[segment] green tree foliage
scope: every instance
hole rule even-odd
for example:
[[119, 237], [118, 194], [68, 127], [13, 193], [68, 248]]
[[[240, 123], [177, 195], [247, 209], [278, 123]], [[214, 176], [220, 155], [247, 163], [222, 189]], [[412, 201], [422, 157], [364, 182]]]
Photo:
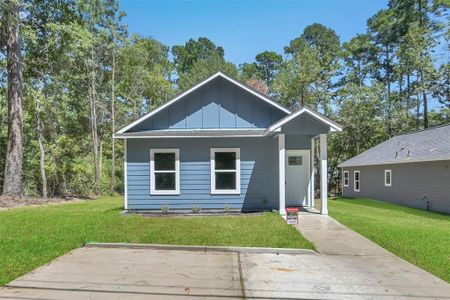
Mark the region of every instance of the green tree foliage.
[[213, 60], [217, 60], [224, 59], [224, 50], [221, 46], [216, 46], [213, 42], [208, 39], [204, 37], [201, 37], [197, 40], [191, 39], [184, 44], [186, 45], [178, 45], [172, 47], [172, 53], [178, 74], [185, 74], [190, 72], [194, 66], [198, 61]]
[[[329, 142], [329, 170], [331, 187], [338, 187], [338, 163], [362, 152], [395, 134], [450, 122], [450, 77], [449, 56], [450, 27], [449, 2], [442, 0], [389, 0], [387, 7], [369, 18], [366, 31], [341, 44], [339, 38], [333, 29], [317, 23], [305, 27], [302, 33], [285, 47], [284, 57], [270, 50], [257, 54], [254, 61], [241, 64], [238, 70], [234, 64], [226, 61], [224, 49], [206, 38], [190, 39], [183, 45], [169, 47], [152, 38], [128, 34], [117, 0], [78, 0], [56, 1], [20, 0], [20, 17], [23, 60], [24, 134], [23, 188], [25, 194], [46, 196], [85, 195], [114, 192], [122, 189], [122, 143], [112, 141], [112, 132], [166, 101], [180, 89], [185, 89], [217, 71], [222, 71], [241, 80], [262, 93], [273, 96], [276, 100], [289, 106], [307, 105], [334, 119], [344, 127], [343, 132], [331, 135]], [[4, 177], [8, 122], [7, 97], [5, 1], [0, 1], [0, 190], [3, 185]]]
[[297, 102], [301, 105], [309, 105], [315, 108], [320, 108], [327, 113], [330, 111], [330, 106], [333, 94], [333, 85], [332, 78], [337, 75], [340, 65], [340, 53], [341, 51], [339, 38], [333, 30], [317, 23], [306, 27], [301, 36], [291, 41], [289, 46], [285, 47], [285, 52], [290, 56], [284, 64], [275, 80], [274, 89], [281, 99], [287, 104], [293, 104]]
[[213, 42], [206, 38], [202, 37], [197, 40], [191, 39], [183, 45], [172, 46], [172, 53], [178, 77], [177, 83], [179, 89], [184, 90], [197, 83], [208, 76], [218, 71], [221, 71], [233, 76], [237, 76], [237, 69], [235, 65], [224, 60], [224, 50], [221, 46], [216, 46]]
[[124, 103], [127, 110], [131, 116], [131, 119], [135, 119], [150, 109], [160, 105], [172, 95], [173, 91], [172, 84], [168, 79], [173, 69], [173, 66], [168, 59], [169, 48], [154, 39], [138, 37], [134, 35], [124, 46], [120, 48], [118, 56], [118, 79], [119, 83], [117, 87], [118, 94]]
[[237, 74], [237, 70], [236, 66], [232, 63], [226, 62], [222, 56], [215, 54], [205, 59], [201, 59], [196, 61], [188, 72], [184, 73], [178, 73], [179, 77], [178, 82], [178, 87], [182, 90], [186, 89], [197, 83], [208, 76], [218, 71], [221, 71], [236, 78]]
[[316, 49], [304, 47], [293, 55], [292, 57], [285, 61], [276, 78], [274, 84], [274, 92], [279, 95], [280, 101], [286, 105], [291, 106], [299, 102], [301, 106], [309, 106], [317, 109], [318, 106], [316, 85], [319, 81], [319, 75], [321, 71], [321, 67], [319, 61], [317, 60], [318, 54]]

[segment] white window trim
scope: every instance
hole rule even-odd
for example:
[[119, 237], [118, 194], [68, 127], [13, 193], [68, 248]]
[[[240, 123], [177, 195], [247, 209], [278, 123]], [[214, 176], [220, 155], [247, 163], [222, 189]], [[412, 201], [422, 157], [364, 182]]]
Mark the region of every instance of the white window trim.
[[[150, 149], [150, 195], [180, 195], [180, 172], [179, 153], [179, 149]], [[175, 153], [175, 171], [155, 171], [154, 157], [155, 153]], [[155, 173], [175, 173], [175, 190], [155, 190]]]
[[[240, 148], [211, 148], [210, 150], [211, 184], [211, 194], [240, 194], [241, 188], [241, 178], [240, 155]], [[236, 170], [215, 170], [215, 152], [236, 152]], [[216, 176], [216, 172], [236, 172], [236, 189], [230, 190], [216, 190], [215, 183]]]
[[[385, 170], [384, 173], [384, 185], [388, 187], [391, 187], [392, 185], [392, 170]], [[386, 181], [387, 177], [387, 173], [390, 173], [390, 181], [388, 185]]]
[[[359, 170], [355, 170], [354, 173], [354, 178], [353, 176], [354, 182], [354, 192], [360, 192], [360, 184], [361, 186], [360, 180], [361, 182], [360, 178], [361, 174], [360, 176], [360, 172]], [[356, 173], [358, 173], [358, 180], [356, 180]], [[356, 189], [356, 182], [358, 182], [358, 189]]]
[[[349, 187], [349, 181], [350, 183], [349, 176], [349, 171], [344, 171], [343, 174], [343, 186], [345, 187]], [[347, 178], [346, 176], [347, 174]]]

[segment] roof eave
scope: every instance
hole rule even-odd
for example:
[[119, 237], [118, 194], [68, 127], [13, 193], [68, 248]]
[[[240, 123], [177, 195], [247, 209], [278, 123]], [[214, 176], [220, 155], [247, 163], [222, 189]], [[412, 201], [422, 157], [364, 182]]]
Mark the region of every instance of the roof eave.
[[306, 112], [323, 123], [328, 125], [330, 128], [330, 132], [340, 132], [342, 131], [342, 127], [338, 124], [319, 113], [307, 107], [302, 107], [302, 108], [295, 112], [285, 117], [271, 125], [270, 125], [266, 131], [267, 133], [274, 132], [280, 128], [287, 123]]
[[430, 162], [441, 161], [445, 161], [449, 160], [450, 162], [450, 157], [439, 157], [439, 158], [419, 159], [408, 160], [398, 161], [391, 161], [372, 163], [349, 165], [346, 165], [345, 162], [341, 164], [338, 165], [338, 167], [343, 168], [348, 168], [363, 167], [370, 166], [391, 165], [398, 164], [413, 163]]

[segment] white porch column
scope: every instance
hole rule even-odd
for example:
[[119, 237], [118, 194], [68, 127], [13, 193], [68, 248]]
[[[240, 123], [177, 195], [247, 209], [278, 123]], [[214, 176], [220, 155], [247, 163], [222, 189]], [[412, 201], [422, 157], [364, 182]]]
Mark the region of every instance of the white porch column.
[[125, 137], [124, 142], [124, 209], [127, 210], [128, 208], [128, 188], [127, 175], [128, 177], [127, 170], [127, 140]]
[[309, 199], [310, 199], [309, 203], [309, 207], [314, 207], [315, 205], [315, 146], [315, 139], [311, 137], [310, 157], [310, 175], [309, 194]]
[[328, 214], [327, 199], [328, 186], [327, 175], [327, 134], [320, 134], [320, 183], [321, 205], [321, 214], [325, 214], [324, 215]]
[[286, 215], [285, 206], [285, 135], [281, 133], [281, 134], [278, 135], [278, 139], [279, 161], [279, 210], [280, 214], [284, 216]]

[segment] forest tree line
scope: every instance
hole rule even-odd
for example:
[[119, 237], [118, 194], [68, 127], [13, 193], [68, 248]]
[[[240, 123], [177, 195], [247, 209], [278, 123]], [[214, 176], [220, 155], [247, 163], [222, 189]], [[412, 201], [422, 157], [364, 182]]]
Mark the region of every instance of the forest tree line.
[[285, 105], [294, 108], [306, 105], [328, 116], [343, 126], [343, 132], [329, 136], [329, 170], [331, 187], [336, 186], [339, 163], [395, 135], [450, 122], [450, 57], [449, 2], [445, 0], [390, 0], [388, 6], [367, 20], [367, 30], [343, 43], [332, 28], [317, 23], [309, 25], [284, 47], [284, 54], [268, 50], [258, 54], [253, 62], [236, 65], [226, 60], [224, 48], [205, 37], [189, 39], [185, 44], [170, 47], [152, 38], [129, 33], [117, 0], [69, 0], [64, 1], [4, 0], [0, 6], [0, 194], [42, 196], [95, 195], [122, 191], [123, 142], [112, 140], [112, 133], [143, 114], [169, 100], [171, 96], [215, 72], [221, 70]]

